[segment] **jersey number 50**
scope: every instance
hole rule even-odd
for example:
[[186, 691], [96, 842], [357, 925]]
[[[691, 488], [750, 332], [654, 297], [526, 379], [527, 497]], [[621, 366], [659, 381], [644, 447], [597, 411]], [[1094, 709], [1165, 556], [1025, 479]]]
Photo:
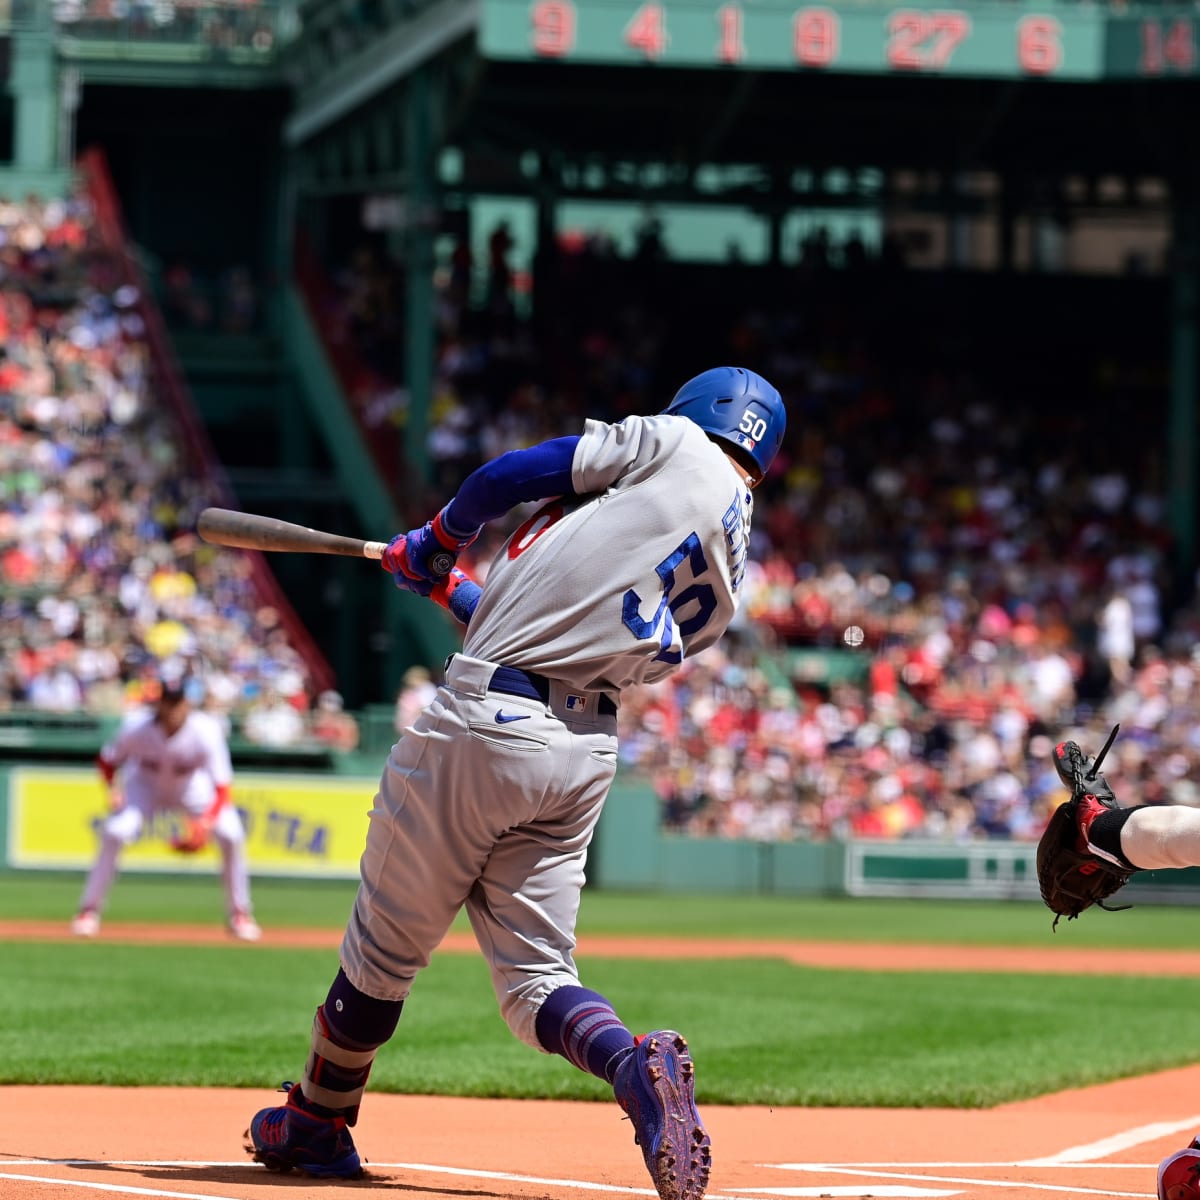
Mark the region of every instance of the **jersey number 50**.
[[[654, 659], [676, 665], [682, 661], [684, 651], [682, 639], [691, 637], [702, 629], [718, 606], [712, 585], [695, 581], [676, 594], [676, 571], [686, 559], [689, 563], [694, 581], [704, 573], [708, 566], [698, 534], [693, 531], [670, 555], [654, 568], [661, 582], [662, 594], [653, 616], [648, 621], [641, 616], [643, 600], [633, 588], [626, 592], [623, 601], [623, 622], [639, 640], [657, 638], [660, 648]], [[681, 617], [680, 612], [693, 603], [696, 607], [687, 617]]]

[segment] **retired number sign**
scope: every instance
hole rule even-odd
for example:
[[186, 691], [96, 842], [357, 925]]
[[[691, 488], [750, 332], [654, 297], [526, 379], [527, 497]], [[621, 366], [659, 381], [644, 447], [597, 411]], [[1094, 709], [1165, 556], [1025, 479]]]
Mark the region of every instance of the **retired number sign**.
[[[941, 71], [951, 66], [957, 51], [972, 35], [972, 16], [964, 10], [931, 10], [898, 8], [885, 15], [880, 46], [883, 65], [899, 71]], [[837, 68], [843, 44], [843, 15], [831, 7], [816, 5], [797, 9], [790, 19], [792, 61], [803, 68]], [[1056, 17], [1029, 13], [1013, 21], [1012, 54], [1016, 66], [1027, 75], [1052, 75], [1062, 64], [1062, 25]], [[536, 55], [548, 58], [570, 57], [578, 48], [579, 18], [576, 0], [536, 0], [530, 9], [530, 47]], [[672, 41], [666, 5], [651, 2], [640, 5], [624, 25], [622, 45], [647, 61], [658, 61], [666, 55]], [[714, 11], [711, 61], [715, 63], [743, 63], [749, 58], [746, 36], [746, 12], [740, 4], [725, 4]]]
[[1169, 9], [1143, 9], [1136, 14], [1115, 12], [1103, 6], [1064, 6], [1051, 12], [989, 4], [970, 8], [817, 4], [788, 7], [785, 0], [766, 0], [751, 6], [730, 2], [711, 7], [695, 0], [633, 3], [609, 0], [484, 0], [481, 45], [484, 53], [499, 57], [633, 65], [637, 63], [692, 67], [746, 66], [758, 69], [1070, 79], [1197, 75], [1199, 17]]

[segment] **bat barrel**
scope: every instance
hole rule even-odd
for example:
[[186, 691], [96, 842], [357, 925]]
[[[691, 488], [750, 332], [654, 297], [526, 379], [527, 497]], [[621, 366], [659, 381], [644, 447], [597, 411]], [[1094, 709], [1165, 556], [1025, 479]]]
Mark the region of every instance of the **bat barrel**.
[[206, 508], [201, 512], [197, 524], [197, 533], [207, 542], [231, 547], [267, 551], [318, 553], [357, 557], [380, 558], [385, 547], [384, 543], [366, 541], [299, 525], [263, 515], [243, 513], [221, 508]]

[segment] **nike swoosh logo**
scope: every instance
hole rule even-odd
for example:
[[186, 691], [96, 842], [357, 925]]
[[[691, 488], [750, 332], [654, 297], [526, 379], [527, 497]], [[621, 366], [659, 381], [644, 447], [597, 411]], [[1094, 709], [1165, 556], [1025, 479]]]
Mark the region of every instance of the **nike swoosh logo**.
[[529, 719], [532, 714], [506, 714], [501, 711], [497, 711], [495, 719], [497, 723], [507, 723], [523, 719]]

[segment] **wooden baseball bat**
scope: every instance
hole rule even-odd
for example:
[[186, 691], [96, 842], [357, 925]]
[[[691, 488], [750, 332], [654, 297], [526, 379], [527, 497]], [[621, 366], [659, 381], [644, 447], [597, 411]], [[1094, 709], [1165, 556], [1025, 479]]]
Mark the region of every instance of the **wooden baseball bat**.
[[215, 507], [207, 507], [200, 513], [197, 524], [198, 535], [207, 543], [262, 551], [328, 554], [380, 560], [388, 543], [354, 538], [314, 529], [274, 518]]

